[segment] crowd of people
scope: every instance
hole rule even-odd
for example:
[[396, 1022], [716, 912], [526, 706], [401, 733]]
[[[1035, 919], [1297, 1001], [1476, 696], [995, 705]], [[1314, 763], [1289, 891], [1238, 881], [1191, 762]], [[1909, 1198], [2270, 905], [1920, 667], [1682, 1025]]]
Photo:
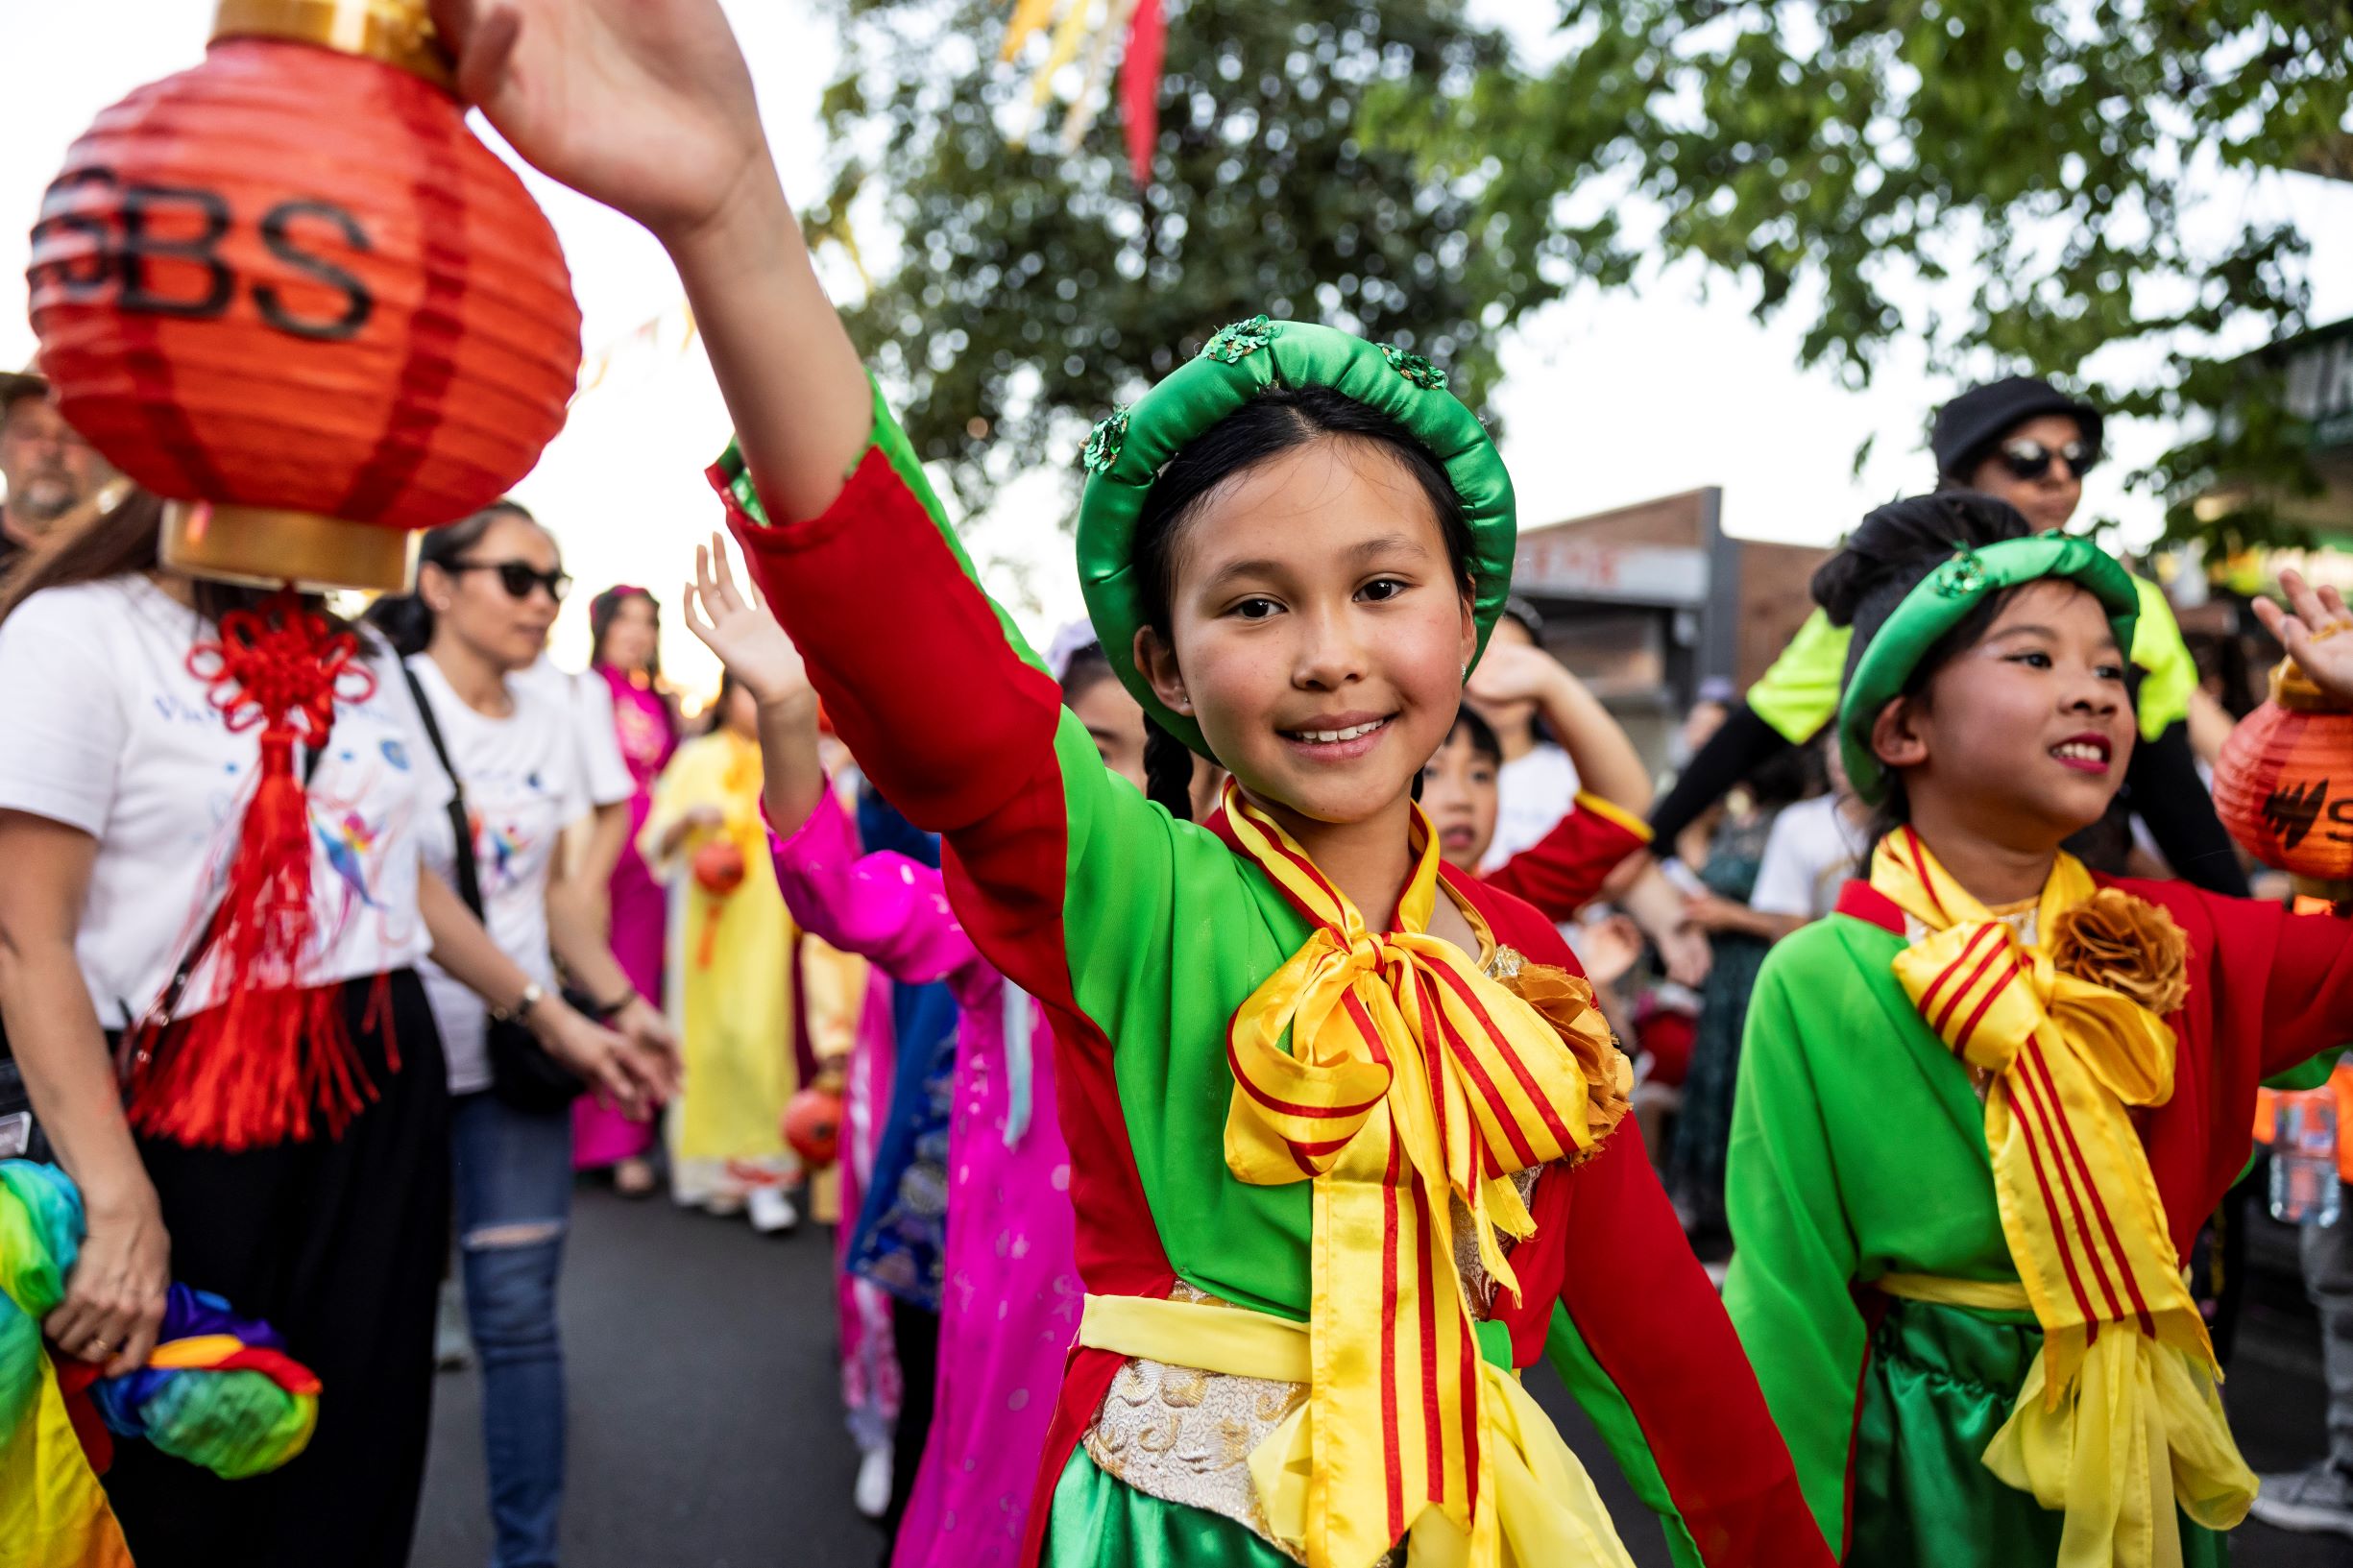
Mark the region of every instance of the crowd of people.
[[[1089, 615], [1039, 655], [989, 600], [811, 269], [716, 0], [611, 1], [573, 13], [451, 7], [461, 83], [523, 157], [647, 225], [677, 263], [738, 430], [711, 475], [729, 532], [698, 544], [676, 621], [719, 659], [721, 688], [691, 721], [663, 676], [657, 595], [619, 584], [592, 600], [590, 670], [556, 669], [546, 640], [570, 587], [556, 531], [508, 500], [426, 536], [414, 586], [352, 621], [330, 729], [299, 758], [310, 887], [284, 1010], [255, 1020], [222, 932], [265, 740], [223, 712], [206, 673], [259, 595], [164, 567], [158, 499], [115, 480], [30, 373], [0, 380], [0, 1150], [69, 1176], [80, 1220], [38, 1313], [41, 1397], [136, 1374], [158, 1355], [175, 1281], [234, 1304], [324, 1390], [299, 1455], [259, 1476], [115, 1441], [95, 1513], [27, 1505], [48, 1542], [98, 1531], [121, 1548], [28, 1563], [401, 1564], [410, 1558], [436, 1363], [478, 1361], [496, 1568], [557, 1564], [568, 1420], [557, 1297], [576, 1182], [833, 1239], [842, 1438], [893, 1566], [1628, 1563], [1616, 1522], [1519, 1376], [1548, 1361], [1684, 1563], [2210, 1564], [2245, 1514], [2353, 1534], [2353, 1310], [2318, 1249], [2338, 1449], [2302, 1475], [2256, 1480], [2218, 1398], [2230, 1270], [2187, 1268], [2248, 1161], [2257, 1087], [2353, 1035], [2353, 925], [2256, 898], [2204, 784], [2228, 725], [2158, 590], [2071, 527], [2105, 434], [2100, 410], [2031, 377], [1969, 390], [1938, 412], [1921, 491], [1856, 519], [1811, 585], [1816, 609], [1760, 681], [1697, 691], [1674, 774], [1657, 779], [1608, 708], [1548, 649], [1544, 615], [1511, 592], [1512, 489], [1496, 447], [1426, 360], [1310, 323], [1237, 322], [1090, 440], [1076, 546]], [[2264, 624], [2319, 689], [2353, 704], [2353, 615], [2291, 574]], [[269, 1104], [206, 1077], [200, 1042], [279, 1029], [325, 1065]], [[0, 1455], [65, 1456], [0, 1360]]]

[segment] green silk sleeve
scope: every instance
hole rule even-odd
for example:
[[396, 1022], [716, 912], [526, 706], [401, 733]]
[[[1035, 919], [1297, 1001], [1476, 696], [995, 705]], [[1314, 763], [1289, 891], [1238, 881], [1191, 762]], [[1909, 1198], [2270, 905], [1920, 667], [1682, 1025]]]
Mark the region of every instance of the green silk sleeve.
[[1820, 994], [1793, 957], [1835, 953], [1835, 944], [1790, 942], [1769, 954], [1752, 997], [1746, 1024], [1726, 1176], [1727, 1211], [1736, 1248], [1725, 1288], [1725, 1305], [1793, 1459], [1808, 1505], [1834, 1555], [1844, 1544], [1847, 1484], [1859, 1381], [1867, 1350], [1865, 1322], [1851, 1294], [1858, 1250], [1842, 1204], [1819, 1092], [1807, 1050], [1800, 996]]
[[1707, 1568], [1699, 1549], [1679, 1512], [1632, 1407], [1590, 1351], [1565, 1304], [1556, 1302], [1547, 1333], [1544, 1355], [1594, 1425], [1637, 1498], [1659, 1517], [1675, 1568]]
[[2133, 580], [2138, 599], [2137, 618], [2130, 658], [2144, 672], [2136, 700], [2141, 739], [2154, 741], [2171, 725], [2187, 717], [2191, 696], [2198, 685], [2198, 671], [2181, 633], [2175, 615], [2161, 588], [2149, 580], [2136, 575]]
[[1798, 746], [1808, 742], [1836, 713], [1851, 631], [1831, 624], [1823, 611], [1816, 607], [1768, 670], [1745, 692], [1746, 705], [1785, 739]]

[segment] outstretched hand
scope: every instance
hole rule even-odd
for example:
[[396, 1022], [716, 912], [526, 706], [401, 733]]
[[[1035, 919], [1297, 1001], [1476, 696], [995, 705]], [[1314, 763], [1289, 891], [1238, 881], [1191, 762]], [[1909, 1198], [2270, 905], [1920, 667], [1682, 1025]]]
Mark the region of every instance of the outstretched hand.
[[811, 689], [804, 660], [751, 584], [738, 585], [720, 535], [714, 533], [708, 544], [696, 546], [696, 577], [683, 591], [684, 614], [688, 626], [764, 708], [810, 694]]
[[672, 246], [708, 224], [740, 194], [774, 183], [750, 74], [718, 0], [431, 0], [432, 20], [456, 60], [459, 89], [523, 157], [549, 177], [630, 215]]
[[2299, 572], [2290, 569], [2282, 571], [2281, 584], [2289, 608], [2260, 597], [2252, 601], [2256, 615], [2309, 679], [2331, 697], [2353, 704], [2353, 638], [2338, 635], [2353, 629], [2353, 616], [2337, 588], [2324, 586], [2316, 592]]

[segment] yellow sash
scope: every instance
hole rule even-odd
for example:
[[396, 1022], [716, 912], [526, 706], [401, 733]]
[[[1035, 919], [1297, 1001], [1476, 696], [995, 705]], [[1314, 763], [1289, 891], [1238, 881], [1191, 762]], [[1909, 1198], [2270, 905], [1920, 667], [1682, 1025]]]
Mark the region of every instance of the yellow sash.
[[[1483, 1359], [1479, 1365], [1480, 1398], [1491, 1411], [1486, 1464], [1496, 1473], [1492, 1511], [1499, 1517], [1501, 1561], [1513, 1568], [1587, 1564], [1633, 1567], [1589, 1475], [1509, 1367]], [[1188, 1301], [1088, 1295], [1079, 1334], [1080, 1345], [1210, 1372], [1293, 1383], [1311, 1382], [1311, 1332], [1307, 1326], [1259, 1313]], [[1270, 1532], [1295, 1546], [1304, 1538], [1315, 1466], [1306, 1405], [1292, 1411], [1248, 1458]], [[1416, 1568], [1466, 1568], [1471, 1540], [1435, 1508], [1413, 1527], [1409, 1555]]]
[[[1481, 1262], [1502, 1290], [1518, 1289], [1498, 1237], [1526, 1238], [1534, 1224], [1508, 1176], [1590, 1146], [1588, 1077], [1575, 1048], [1521, 998], [1483, 974], [1455, 944], [1425, 934], [1438, 894], [1439, 849], [1418, 807], [1412, 816], [1417, 867], [1400, 900], [1396, 930], [1376, 934], [1279, 826], [1227, 784], [1225, 806], [1240, 846], [1318, 925], [1306, 944], [1236, 1010], [1227, 1038], [1235, 1083], [1224, 1141], [1228, 1170], [1252, 1185], [1314, 1181], [1308, 1384], [1298, 1544], [1312, 1568], [1364, 1568], [1412, 1530], [1417, 1543], [1443, 1529], [1467, 1537], [1465, 1563], [1484, 1568], [1502, 1562], [1494, 1463], [1484, 1462], [1515, 1417], [1481, 1368], [1474, 1321], [1453, 1261], [1451, 1199], [1468, 1211]], [[1582, 1026], [1607, 1048], [1606, 1028], [1589, 1005]]]
[[1874, 855], [1870, 883], [1929, 931], [1896, 957], [1895, 974], [1930, 1026], [1962, 1061], [1991, 1074], [1984, 1124], [2003, 1231], [2026, 1297], [2046, 1336], [2010, 1416], [1982, 1456], [1999, 1478], [2065, 1514], [2059, 1568], [2175, 1568], [2182, 1560], [2173, 1505], [2208, 1529], [2229, 1530], [2244, 1516], [2257, 1484], [2237, 1452], [2214, 1387], [2220, 1375], [2201, 1315], [2186, 1286], [2130, 1107], [2163, 1105], [2173, 1091], [2175, 1035], [2161, 1019], [2124, 993], [2057, 970], [2048, 950], [2062, 916], [2093, 897], [2096, 886], [2078, 860], [2061, 853], [2037, 905], [2037, 945], [2029, 947], [1947, 874], [1908, 827], [1883, 838]]

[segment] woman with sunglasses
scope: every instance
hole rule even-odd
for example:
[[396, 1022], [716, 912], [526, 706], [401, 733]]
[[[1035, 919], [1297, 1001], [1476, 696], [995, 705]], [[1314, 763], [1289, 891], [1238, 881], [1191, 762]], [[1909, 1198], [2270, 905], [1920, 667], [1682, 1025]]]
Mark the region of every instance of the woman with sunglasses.
[[[490, 939], [454, 892], [424, 870], [424, 833], [444, 816], [451, 788], [424, 747], [399, 662], [364, 630], [336, 694], [327, 744], [297, 749], [311, 843], [309, 931], [289, 985], [257, 975], [240, 994], [229, 926], [252, 907], [230, 882], [263, 752], [258, 729], [232, 726], [206, 678], [232, 615], [254, 612], [261, 594], [183, 576], [158, 563], [159, 500], [140, 492], [56, 539], [0, 591], [0, 1015], [40, 1134], [85, 1197], [87, 1229], [61, 1305], [42, 1324], [59, 1356], [122, 1373], [148, 1362], [172, 1279], [219, 1295], [276, 1328], [324, 1386], [316, 1432], [303, 1456], [270, 1475], [229, 1482], [138, 1441], [118, 1443], [104, 1484], [141, 1567], [399, 1568], [407, 1562], [429, 1431], [434, 1302], [449, 1225], [449, 1108], [435, 1010], [419, 975], [427, 954], [496, 1005], [516, 1010], [549, 1052], [631, 1099], [652, 1087], [624, 1043], [554, 998], [523, 1007], [532, 978]], [[150, 1019], [168, 1020], [138, 1054], [153, 1065], [226, 1050], [350, 1067], [358, 1102], [318, 1087], [268, 1098], [248, 1063], [213, 1063], [232, 1096], [188, 1096], [182, 1073], [120, 1074], [113, 1048], [124, 1031]], [[292, 1021], [271, 1007], [289, 989], [301, 994]], [[0, 1562], [21, 1561], [16, 1540], [0, 1537]], [[251, 1033], [224, 1017], [233, 995]]]
[[[2070, 850], [2097, 869], [2122, 875], [2131, 845], [2130, 817], [2138, 815], [2176, 876], [2212, 891], [2244, 897], [2247, 889], [2241, 862], [2218, 821], [2189, 744], [2186, 718], [2197, 689], [2197, 671], [2161, 589], [2136, 577], [2140, 612], [2131, 656], [2140, 741], [2107, 820], [2070, 841]], [[1988, 494], [2017, 508], [2038, 531], [2064, 528], [2079, 504], [2083, 476], [2100, 461], [2104, 421], [2098, 409], [2036, 378], [2018, 375], [1964, 392], [1938, 410], [1929, 438], [1941, 491], [1967, 490]], [[1655, 841], [1668, 843], [1731, 787], [1785, 748], [1806, 744], [1827, 725], [1835, 709], [1852, 632], [1818, 608], [1653, 811]]]
[[[676, 1076], [667, 1023], [631, 985], [578, 899], [567, 895], [559, 838], [594, 808], [574, 712], [558, 689], [522, 676], [540, 658], [569, 585], [553, 537], [518, 504], [503, 502], [425, 538], [414, 595], [381, 602], [371, 612], [403, 655], [431, 726], [421, 743], [443, 753], [459, 792], [470, 841], [462, 844], [449, 815], [425, 826], [426, 866], [461, 890], [471, 877], [491, 936], [533, 981], [523, 1011], [558, 996], [557, 960], [667, 1092]], [[458, 1235], [469, 1324], [482, 1368], [485, 1442], [496, 1568], [536, 1568], [555, 1564], [564, 1465], [565, 1397], [555, 1299], [572, 1182], [571, 1107], [547, 1108], [496, 1082], [489, 1046], [491, 1013], [428, 965], [425, 981], [448, 1053]]]

